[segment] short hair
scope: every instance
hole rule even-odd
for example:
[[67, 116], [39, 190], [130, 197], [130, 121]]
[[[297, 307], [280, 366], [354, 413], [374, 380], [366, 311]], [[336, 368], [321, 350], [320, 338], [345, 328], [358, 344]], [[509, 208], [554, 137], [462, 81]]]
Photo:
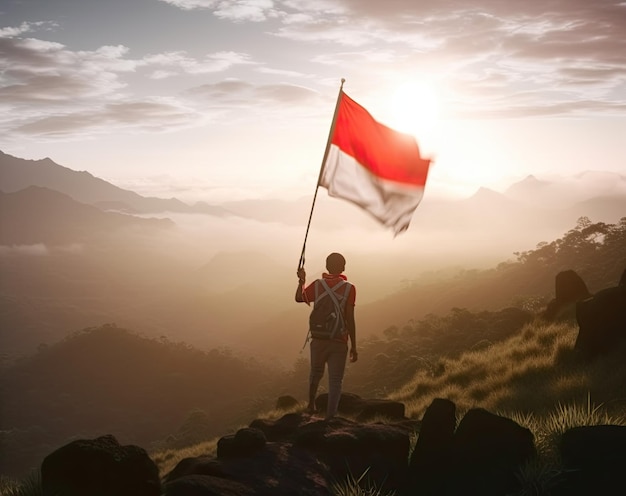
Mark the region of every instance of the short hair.
[[345, 269], [346, 259], [339, 253], [331, 253], [326, 260], [326, 267], [330, 274], [338, 274], [342, 273]]

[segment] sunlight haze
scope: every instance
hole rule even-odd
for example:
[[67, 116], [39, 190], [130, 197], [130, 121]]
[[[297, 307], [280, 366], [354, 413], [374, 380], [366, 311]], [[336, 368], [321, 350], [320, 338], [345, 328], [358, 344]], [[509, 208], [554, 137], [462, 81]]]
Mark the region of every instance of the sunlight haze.
[[315, 2], [221, 2], [193, 0], [150, 0], [97, 2], [27, 1], [8, 0], [0, 6], [1, 129], [0, 150], [28, 159], [50, 158], [75, 170], [84, 170], [141, 194], [205, 201], [311, 195], [319, 169], [341, 77], [346, 79], [344, 90], [383, 123], [415, 135], [424, 154], [434, 159], [428, 193], [467, 198], [481, 185], [499, 189], [530, 174], [568, 174], [597, 169], [624, 173], [626, 166], [623, 138], [626, 134], [624, 70], [626, 43], [620, 23], [626, 8], [622, 2], [607, 0], [586, 3], [580, 10], [563, 0], [544, 13], [543, 2], [395, 2], [382, 8], [378, 2], [335, 1]]

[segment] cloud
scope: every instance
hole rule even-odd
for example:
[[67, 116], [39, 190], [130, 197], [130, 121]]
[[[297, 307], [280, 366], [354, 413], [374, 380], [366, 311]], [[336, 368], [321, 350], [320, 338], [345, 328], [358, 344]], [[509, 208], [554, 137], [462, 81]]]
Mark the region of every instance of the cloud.
[[313, 77], [313, 75], [291, 70], [283, 69], [277, 69], [266, 67], [260, 67], [256, 70], [260, 73], [279, 76], [284, 76], [292, 78], [302, 78], [309, 79]]
[[47, 116], [39, 119], [33, 119], [13, 129], [14, 133], [44, 137], [65, 137], [84, 132], [95, 133], [109, 132], [111, 127], [120, 128], [128, 128], [148, 131], [165, 131], [187, 126], [191, 123], [201, 121], [203, 117], [194, 111], [184, 108], [177, 104], [164, 101], [146, 101], [113, 102], [92, 110]]
[[254, 22], [261, 22], [269, 19], [278, 17], [280, 14], [274, 7], [275, 2], [271, 0], [232, 0], [228, 1], [220, 0], [160, 0], [184, 10], [203, 9], [212, 10], [215, 16], [219, 18], [237, 22], [249, 21]]
[[[346, 76], [365, 95], [415, 79], [430, 78], [442, 91], [441, 107], [447, 116], [464, 118], [521, 117], [544, 115], [622, 114], [626, 97], [626, 36], [626, 4], [617, 0], [552, 0], [547, 8], [545, 1], [505, 2], [498, 0], [318, 0], [160, 0], [193, 16], [193, 10], [204, 10], [222, 28], [244, 23], [254, 23], [255, 42], [240, 38], [228, 45], [226, 37], [211, 53], [193, 53], [182, 50], [169, 50], [133, 56], [132, 48], [123, 44], [106, 45], [92, 50], [75, 50], [61, 43], [29, 37], [33, 32], [60, 28], [53, 22], [31, 22], [0, 28], [0, 132], [6, 135], [63, 137], [107, 129], [164, 130], [205, 122], [215, 114], [199, 115], [207, 110], [222, 111], [264, 106], [281, 112], [284, 104], [313, 109], [322, 95], [316, 93], [336, 84], [340, 76]], [[274, 49], [277, 43], [289, 44], [277, 60]], [[264, 84], [249, 84], [260, 74]]]
[[[536, 97], [525, 114], [517, 109], [510, 113], [511, 117], [538, 115], [539, 107], [558, 90], [565, 101], [546, 110], [549, 115], [570, 115], [578, 113], [615, 114], [622, 112], [622, 103], [626, 97], [622, 83], [626, 64], [626, 3], [609, 0], [590, 2], [579, 0], [554, 0], [547, 9], [544, 1], [504, 2], [493, 0], [428, 0], [417, 2], [402, 0], [345, 0], [333, 3], [335, 10], [313, 7], [313, 2], [279, 2], [286, 11], [289, 7], [298, 10], [281, 17], [282, 23], [272, 32], [274, 36], [305, 44], [326, 43], [314, 58], [314, 62], [353, 68], [353, 81], [360, 73], [357, 63], [366, 63], [361, 72], [371, 80], [379, 74], [400, 73], [406, 75], [429, 72], [437, 74], [462, 96], [465, 83], [470, 79], [473, 90], [475, 116], [505, 113], [489, 106], [495, 84], [501, 95], [515, 99], [519, 93]], [[377, 53], [385, 56], [375, 60], [370, 56]]]
[[84, 250], [84, 246], [78, 243], [63, 245], [48, 246], [42, 243], [35, 243], [37, 244], [25, 245], [0, 245], [0, 256], [21, 256], [25, 255], [30, 256], [47, 256], [54, 253], [75, 254], [81, 254]]
[[55, 27], [57, 23], [49, 22], [24, 22], [18, 26], [8, 26], [0, 29], [0, 38], [8, 38], [20, 35], [21, 34], [34, 31], [40, 29], [47, 29]]
[[39, 244], [27, 245], [0, 245], [0, 256], [14, 256], [18, 255], [41, 256], [45, 256], [49, 254], [48, 248], [44, 244], [40, 243]]
[[317, 101], [320, 96], [317, 92], [305, 87], [292, 84], [253, 84], [239, 79], [229, 79], [215, 83], [202, 85], [188, 90], [189, 95], [207, 102], [211, 105], [217, 107], [227, 106], [244, 108], [254, 106], [273, 105], [271, 104], [285, 105], [310, 104]]
[[189, 56], [186, 52], [169, 52], [145, 56], [139, 65], [146, 68], [159, 67], [163, 67], [166, 69], [158, 69], [150, 76], [156, 79], [161, 79], [165, 77], [169, 77], [183, 73], [190, 74], [206, 74], [219, 72], [223, 72], [237, 65], [256, 65], [250, 59], [248, 54], [229, 51], [224, 51], [206, 55], [202, 61]]
[[2, 28], [0, 39], [0, 131], [8, 135], [31, 135], [51, 138], [81, 136], [86, 132], [103, 132], [117, 128], [155, 131], [174, 129], [204, 121], [211, 116], [201, 117], [197, 110], [190, 110], [184, 101], [173, 96], [133, 96], [133, 90], [126, 78], [130, 75], [136, 77], [145, 71], [147, 79], [159, 80], [185, 74], [198, 75], [223, 72], [235, 66], [253, 64], [249, 55], [232, 51], [223, 51], [207, 54], [202, 58], [193, 57], [182, 51], [149, 54], [141, 58], [130, 58], [130, 48], [122, 45], [106, 45], [90, 51], [70, 49], [62, 43], [19, 37], [40, 24], [26, 23], [16, 28]]

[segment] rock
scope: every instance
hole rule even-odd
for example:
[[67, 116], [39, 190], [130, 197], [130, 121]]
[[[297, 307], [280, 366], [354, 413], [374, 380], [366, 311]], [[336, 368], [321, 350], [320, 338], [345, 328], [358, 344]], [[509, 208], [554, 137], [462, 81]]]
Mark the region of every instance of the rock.
[[281, 419], [274, 420], [268, 419], [255, 419], [250, 425], [251, 428], [255, 428], [261, 430], [265, 435], [268, 441], [281, 441], [285, 442], [290, 441], [292, 437], [299, 427], [311, 419], [306, 417], [298, 413], [285, 414]]
[[549, 321], [556, 321], [568, 319], [574, 317], [575, 308], [576, 302], [587, 298], [591, 296], [583, 279], [574, 270], [568, 270], [557, 273], [555, 280], [555, 298], [549, 302], [545, 311], [542, 316]]
[[456, 426], [456, 406], [451, 400], [436, 398], [432, 402], [424, 414], [416, 444], [410, 459], [409, 467], [412, 486], [415, 492], [427, 494], [434, 491], [440, 484], [448, 466], [448, 459]]
[[225, 436], [218, 440], [217, 449], [217, 458], [236, 457], [246, 457], [263, 449], [267, 441], [265, 435], [261, 430], [254, 428], [244, 428], [237, 431], [235, 435]]
[[[216, 477], [234, 480], [254, 490], [256, 494], [331, 494], [332, 483], [345, 481], [349, 473], [357, 479], [367, 470], [367, 479], [377, 487], [392, 490], [399, 489], [406, 484], [410, 438], [415, 429], [415, 422], [405, 421], [395, 424], [362, 424], [341, 418], [336, 418], [326, 421], [301, 413], [286, 415], [275, 421], [258, 419], [252, 422], [250, 430], [262, 431], [268, 440], [264, 448], [244, 456], [211, 458], [205, 457], [182, 460], [165, 478], [167, 488], [190, 475]], [[204, 478], [202, 484], [212, 484], [211, 480]], [[281, 491], [272, 485], [280, 483]], [[201, 483], [194, 479], [193, 484]]]
[[253, 453], [246, 457], [237, 457], [218, 459], [206, 457], [182, 460], [164, 479], [164, 496], [176, 496], [249, 495], [282, 495], [329, 496], [333, 494], [330, 488], [331, 480], [328, 468], [311, 453], [296, 447], [289, 443], [280, 443], [268, 442], [264, 449]]
[[619, 285], [599, 291], [593, 296], [578, 302], [576, 306], [576, 319], [579, 327], [579, 331], [574, 348], [582, 358], [589, 360], [612, 349], [622, 341], [626, 340], [626, 272], [625, 270]]
[[279, 410], [288, 410], [299, 406], [300, 402], [292, 396], [286, 395], [285, 396], [281, 396], [277, 399], [275, 408]]
[[449, 457], [449, 468], [444, 481], [447, 494], [479, 494], [483, 496], [500, 496], [514, 492], [520, 489], [516, 474], [520, 467], [536, 456], [533, 434], [510, 419], [496, 415], [480, 408], [469, 410], [460, 422], [453, 437]]
[[362, 424], [342, 418], [334, 418], [327, 421], [317, 421], [302, 426], [294, 436], [294, 445], [313, 453], [328, 466], [331, 474], [336, 480], [345, 480], [347, 472], [357, 479], [367, 471], [367, 479], [383, 492], [399, 489], [406, 484], [408, 473], [408, 460], [410, 445], [410, 435], [414, 433], [415, 424], [384, 424], [380, 423]]
[[623, 470], [626, 465], [626, 426], [610, 425], [599, 425], [571, 428], [562, 435], [559, 447], [564, 471], [554, 492], [555, 496], [580, 496], [592, 494], [617, 494], [626, 487], [626, 475]]
[[41, 467], [41, 478], [42, 492], [44, 496], [53, 496], [61, 494], [65, 496], [142, 496], [160, 496], [160, 481], [158, 468], [143, 449], [133, 445], [121, 446], [111, 434], [89, 440], [76, 440], [58, 449], [44, 458]]
[[[352, 393], [342, 393], [338, 407], [338, 413], [341, 414], [354, 416], [359, 422], [365, 422], [380, 417], [397, 420], [405, 418], [405, 407], [403, 403], [384, 399], [364, 399], [357, 395]], [[328, 393], [318, 395], [315, 403], [318, 411], [326, 411], [328, 399]]]
[[204, 475], [197, 475], [193, 474], [180, 478], [176, 479], [165, 485], [165, 496], [253, 496], [259, 494], [254, 489], [236, 481], [223, 478]]
[[[387, 423], [360, 423], [340, 417], [324, 420], [302, 413], [287, 414], [278, 420], [258, 419], [237, 434], [255, 439], [260, 431], [267, 440], [263, 448], [245, 451], [238, 456], [218, 457], [199, 457], [182, 460], [164, 479], [165, 496], [245, 495], [288, 494], [311, 496], [336, 494], [333, 483], [342, 483], [349, 477], [356, 479], [362, 476], [382, 495], [394, 491], [396, 495], [448, 496], [467, 495], [494, 496], [519, 493], [522, 488], [517, 476], [520, 468], [536, 456], [533, 434], [512, 420], [479, 408], [470, 410], [456, 426], [455, 404], [449, 400], [436, 398], [423, 415], [415, 449], [409, 460], [410, 439], [421, 422], [405, 420]], [[624, 488], [622, 467], [626, 465], [626, 427], [606, 426], [592, 431], [574, 429], [563, 436], [562, 445], [563, 470], [550, 490], [553, 496], [581, 496], [585, 494], [611, 494], [605, 481]], [[349, 400], [359, 400], [354, 394]]]

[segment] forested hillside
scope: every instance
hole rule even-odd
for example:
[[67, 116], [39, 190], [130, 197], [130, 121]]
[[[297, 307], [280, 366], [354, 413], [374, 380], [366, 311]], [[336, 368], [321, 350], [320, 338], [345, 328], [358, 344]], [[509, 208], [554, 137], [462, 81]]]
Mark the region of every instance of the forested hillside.
[[168, 438], [174, 445], [178, 431], [189, 415], [201, 411], [206, 419], [203, 435], [213, 436], [247, 419], [258, 395], [270, 395], [278, 374], [268, 366], [235, 356], [228, 350], [199, 351], [186, 344], [147, 338], [112, 324], [74, 333], [60, 342], [50, 346], [42, 346], [35, 355], [21, 359], [9, 367], [4, 368], [0, 382], [2, 394], [0, 444], [0, 465], [3, 473], [16, 474], [39, 463], [42, 456], [56, 447], [76, 437], [93, 437], [112, 432], [124, 442], [150, 447], [153, 443]]

